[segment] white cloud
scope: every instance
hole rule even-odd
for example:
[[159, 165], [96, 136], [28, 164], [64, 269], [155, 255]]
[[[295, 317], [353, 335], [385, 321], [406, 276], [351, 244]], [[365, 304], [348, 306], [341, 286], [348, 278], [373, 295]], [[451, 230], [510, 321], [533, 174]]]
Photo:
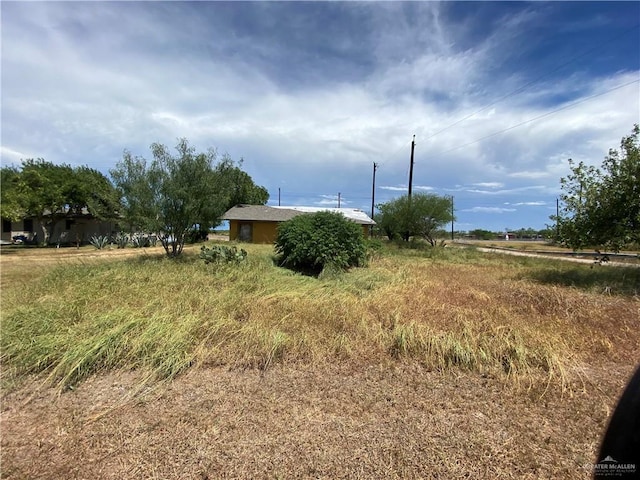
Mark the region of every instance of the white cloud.
[[490, 207], [483, 207], [479, 206], [466, 209], [460, 210], [464, 212], [481, 213], [495, 213], [497, 214], [509, 212], [514, 212], [517, 210], [512, 208]]
[[0, 157], [2, 166], [7, 166], [8, 164], [19, 165], [22, 159], [32, 158], [36, 158], [36, 156], [27, 153], [21, 152], [16, 151], [4, 146], [0, 146]]
[[547, 202], [541, 201], [531, 201], [529, 202], [519, 202], [515, 203], [507, 202], [503, 203], [506, 205], [521, 206], [543, 206], [547, 204]]
[[521, 172], [514, 172], [507, 174], [508, 177], [513, 178], [536, 179], [543, 178], [547, 178], [550, 176], [550, 172], [546, 171], [523, 171]]
[[505, 185], [501, 182], [481, 182], [477, 183], [473, 183], [472, 185], [475, 186], [489, 188], [500, 188], [504, 186]]
[[541, 185], [535, 185], [531, 186], [526, 186], [513, 188], [509, 189], [493, 190], [483, 190], [467, 188], [463, 190], [470, 193], [486, 195], [496, 195], [494, 196], [503, 195], [507, 195], [518, 194], [522, 192], [534, 190], [543, 190], [545, 187]]

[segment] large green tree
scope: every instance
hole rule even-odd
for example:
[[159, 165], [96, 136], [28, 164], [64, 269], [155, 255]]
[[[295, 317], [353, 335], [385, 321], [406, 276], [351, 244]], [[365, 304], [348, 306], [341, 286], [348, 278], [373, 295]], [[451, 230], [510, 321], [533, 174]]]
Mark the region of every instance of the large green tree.
[[242, 158], [237, 166], [225, 155], [224, 161], [225, 167], [225, 175], [230, 186], [229, 198], [228, 202], [230, 207], [242, 203], [257, 205], [262, 205], [267, 203], [269, 196], [267, 189], [261, 186], [255, 185], [249, 174], [242, 170]]
[[22, 210], [18, 202], [16, 189], [20, 173], [19, 169], [14, 166], [3, 166], [0, 170], [0, 216], [4, 219], [15, 221], [20, 219], [22, 214]]
[[560, 197], [563, 205], [559, 216], [550, 217], [556, 221], [560, 242], [576, 250], [592, 247], [601, 250], [618, 251], [626, 246], [640, 245], [640, 127], [635, 125], [630, 135], [623, 138], [619, 150], [611, 149], [600, 168], [569, 160], [571, 174], [561, 180], [562, 193]]
[[269, 195], [264, 188], [256, 186], [248, 175], [226, 155], [219, 160], [216, 151], [212, 149], [198, 154], [186, 139], [180, 139], [176, 147], [177, 155], [172, 155], [167, 147], [158, 143], [151, 144], [153, 160], [148, 163], [144, 158], [132, 156], [130, 152], [125, 151], [122, 159], [110, 173], [123, 201], [123, 217], [132, 230], [140, 229], [157, 234], [167, 254], [172, 257], [180, 255], [188, 236], [196, 229], [206, 230], [219, 224], [225, 211], [236, 203], [266, 203]]
[[20, 168], [2, 167], [2, 217], [14, 220], [25, 218], [32, 218], [38, 221], [42, 227], [42, 244], [47, 245], [53, 229], [59, 221], [79, 214], [88, 213], [99, 219], [111, 219], [116, 217], [119, 205], [117, 192], [109, 180], [98, 171], [84, 166], [74, 168], [65, 164], [54, 164], [41, 158], [23, 160]]
[[390, 239], [401, 238], [408, 242], [410, 237], [423, 237], [432, 245], [436, 245], [435, 232], [453, 220], [451, 198], [430, 194], [415, 194], [410, 197], [406, 195], [385, 203], [378, 205], [379, 214], [375, 217], [379, 227]]

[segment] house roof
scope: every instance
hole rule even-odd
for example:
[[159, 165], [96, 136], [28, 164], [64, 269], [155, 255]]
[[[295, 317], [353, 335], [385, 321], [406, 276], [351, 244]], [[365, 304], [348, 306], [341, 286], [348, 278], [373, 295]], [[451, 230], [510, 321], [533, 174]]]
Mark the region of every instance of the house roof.
[[343, 215], [348, 219], [363, 225], [375, 225], [375, 223], [363, 210], [348, 208], [331, 208], [300, 206], [279, 206], [251, 205], [241, 204], [233, 207], [224, 214], [223, 219], [228, 220], [267, 221], [279, 222], [288, 220], [304, 213], [313, 213], [321, 211], [329, 211], [339, 213]]

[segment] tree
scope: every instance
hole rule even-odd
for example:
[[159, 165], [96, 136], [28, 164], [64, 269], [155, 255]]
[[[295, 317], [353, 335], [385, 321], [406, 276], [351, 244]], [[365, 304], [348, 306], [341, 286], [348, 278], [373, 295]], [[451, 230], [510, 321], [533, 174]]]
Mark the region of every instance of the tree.
[[630, 135], [622, 139], [619, 150], [611, 149], [605, 159], [601, 168], [585, 165], [582, 161], [577, 164], [569, 158], [571, 174], [560, 180], [563, 192], [560, 197], [563, 205], [559, 216], [552, 216], [551, 219], [556, 221], [560, 242], [576, 250], [591, 246], [597, 249], [610, 250], [616, 252], [627, 245], [640, 244], [640, 127], [635, 125]]
[[281, 264], [292, 268], [315, 271], [321, 271], [326, 267], [342, 270], [363, 264], [365, 259], [366, 250], [362, 227], [346, 218], [338, 212], [321, 211], [311, 214], [302, 214], [282, 223], [278, 228], [277, 238], [275, 244], [276, 252], [281, 255]]
[[481, 240], [492, 240], [496, 238], [497, 234], [491, 231], [490, 231], [483, 229], [474, 229], [469, 232], [469, 236], [470, 235], [475, 238]]
[[121, 207], [120, 204], [120, 198], [117, 191], [114, 186], [108, 178], [100, 172], [87, 166], [79, 166], [74, 169], [73, 174], [69, 181], [68, 191], [69, 207], [73, 213], [80, 214], [85, 210], [95, 217], [102, 219], [115, 219]]
[[415, 194], [410, 198], [405, 195], [389, 202], [378, 205], [379, 213], [376, 220], [389, 239], [400, 237], [406, 241], [411, 237], [423, 237], [433, 246], [437, 244], [435, 232], [453, 220], [451, 209], [451, 199], [433, 194]]
[[229, 159], [225, 157], [226, 164], [231, 165], [226, 173], [231, 188], [229, 202], [230, 207], [241, 203], [245, 203], [253, 205], [262, 205], [266, 204], [269, 198], [268, 191], [264, 187], [255, 185], [251, 177], [244, 171], [241, 168], [243, 161], [241, 158], [238, 166], [232, 166], [233, 164]]
[[15, 166], [3, 166], [0, 170], [0, 216], [4, 219], [8, 219], [14, 221], [18, 221], [21, 217], [22, 211], [18, 201], [16, 188], [18, 183], [20, 172]]
[[158, 215], [154, 203], [154, 195], [151, 184], [146, 160], [141, 157], [133, 157], [129, 151], [125, 150], [121, 161], [117, 163], [116, 167], [109, 172], [121, 198], [121, 207], [122, 221], [126, 223], [130, 233], [134, 233], [139, 229], [150, 231], [154, 231], [155, 223], [154, 219]]
[[180, 139], [176, 147], [177, 156], [173, 156], [164, 145], [157, 143], [151, 145], [153, 160], [149, 165], [143, 157], [134, 157], [126, 150], [122, 159], [110, 173], [123, 199], [123, 217], [132, 230], [140, 229], [157, 234], [167, 254], [172, 257], [180, 255], [188, 236], [196, 229], [206, 230], [219, 224], [223, 213], [235, 202], [261, 200], [265, 204], [269, 197], [264, 188], [255, 186], [250, 177], [239, 169], [227, 155], [217, 162], [217, 152], [211, 149], [204, 153], [196, 153], [186, 139]]
[[110, 181], [100, 172], [83, 166], [74, 168], [65, 164], [57, 165], [40, 158], [23, 160], [20, 169], [9, 167], [2, 167], [2, 216], [14, 220], [27, 217], [35, 218], [42, 226], [42, 244], [47, 245], [53, 228], [59, 221], [77, 214], [88, 213], [99, 219], [110, 219], [116, 217], [119, 203], [117, 193]]

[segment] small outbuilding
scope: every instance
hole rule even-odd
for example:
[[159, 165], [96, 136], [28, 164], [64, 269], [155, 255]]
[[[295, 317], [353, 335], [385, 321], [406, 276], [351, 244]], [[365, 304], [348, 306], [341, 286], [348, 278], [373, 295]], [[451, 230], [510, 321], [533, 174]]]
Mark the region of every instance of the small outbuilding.
[[299, 206], [276, 206], [239, 204], [227, 211], [222, 219], [229, 221], [229, 239], [253, 243], [274, 243], [277, 235], [277, 228], [280, 223], [291, 219], [299, 215], [324, 211], [330, 211], [340, 213], [350, 220], [362, 226], [364, 235], [368, 235], [370, 226], [376, 224], [363, 210], [348, 208], [330, 208]]

